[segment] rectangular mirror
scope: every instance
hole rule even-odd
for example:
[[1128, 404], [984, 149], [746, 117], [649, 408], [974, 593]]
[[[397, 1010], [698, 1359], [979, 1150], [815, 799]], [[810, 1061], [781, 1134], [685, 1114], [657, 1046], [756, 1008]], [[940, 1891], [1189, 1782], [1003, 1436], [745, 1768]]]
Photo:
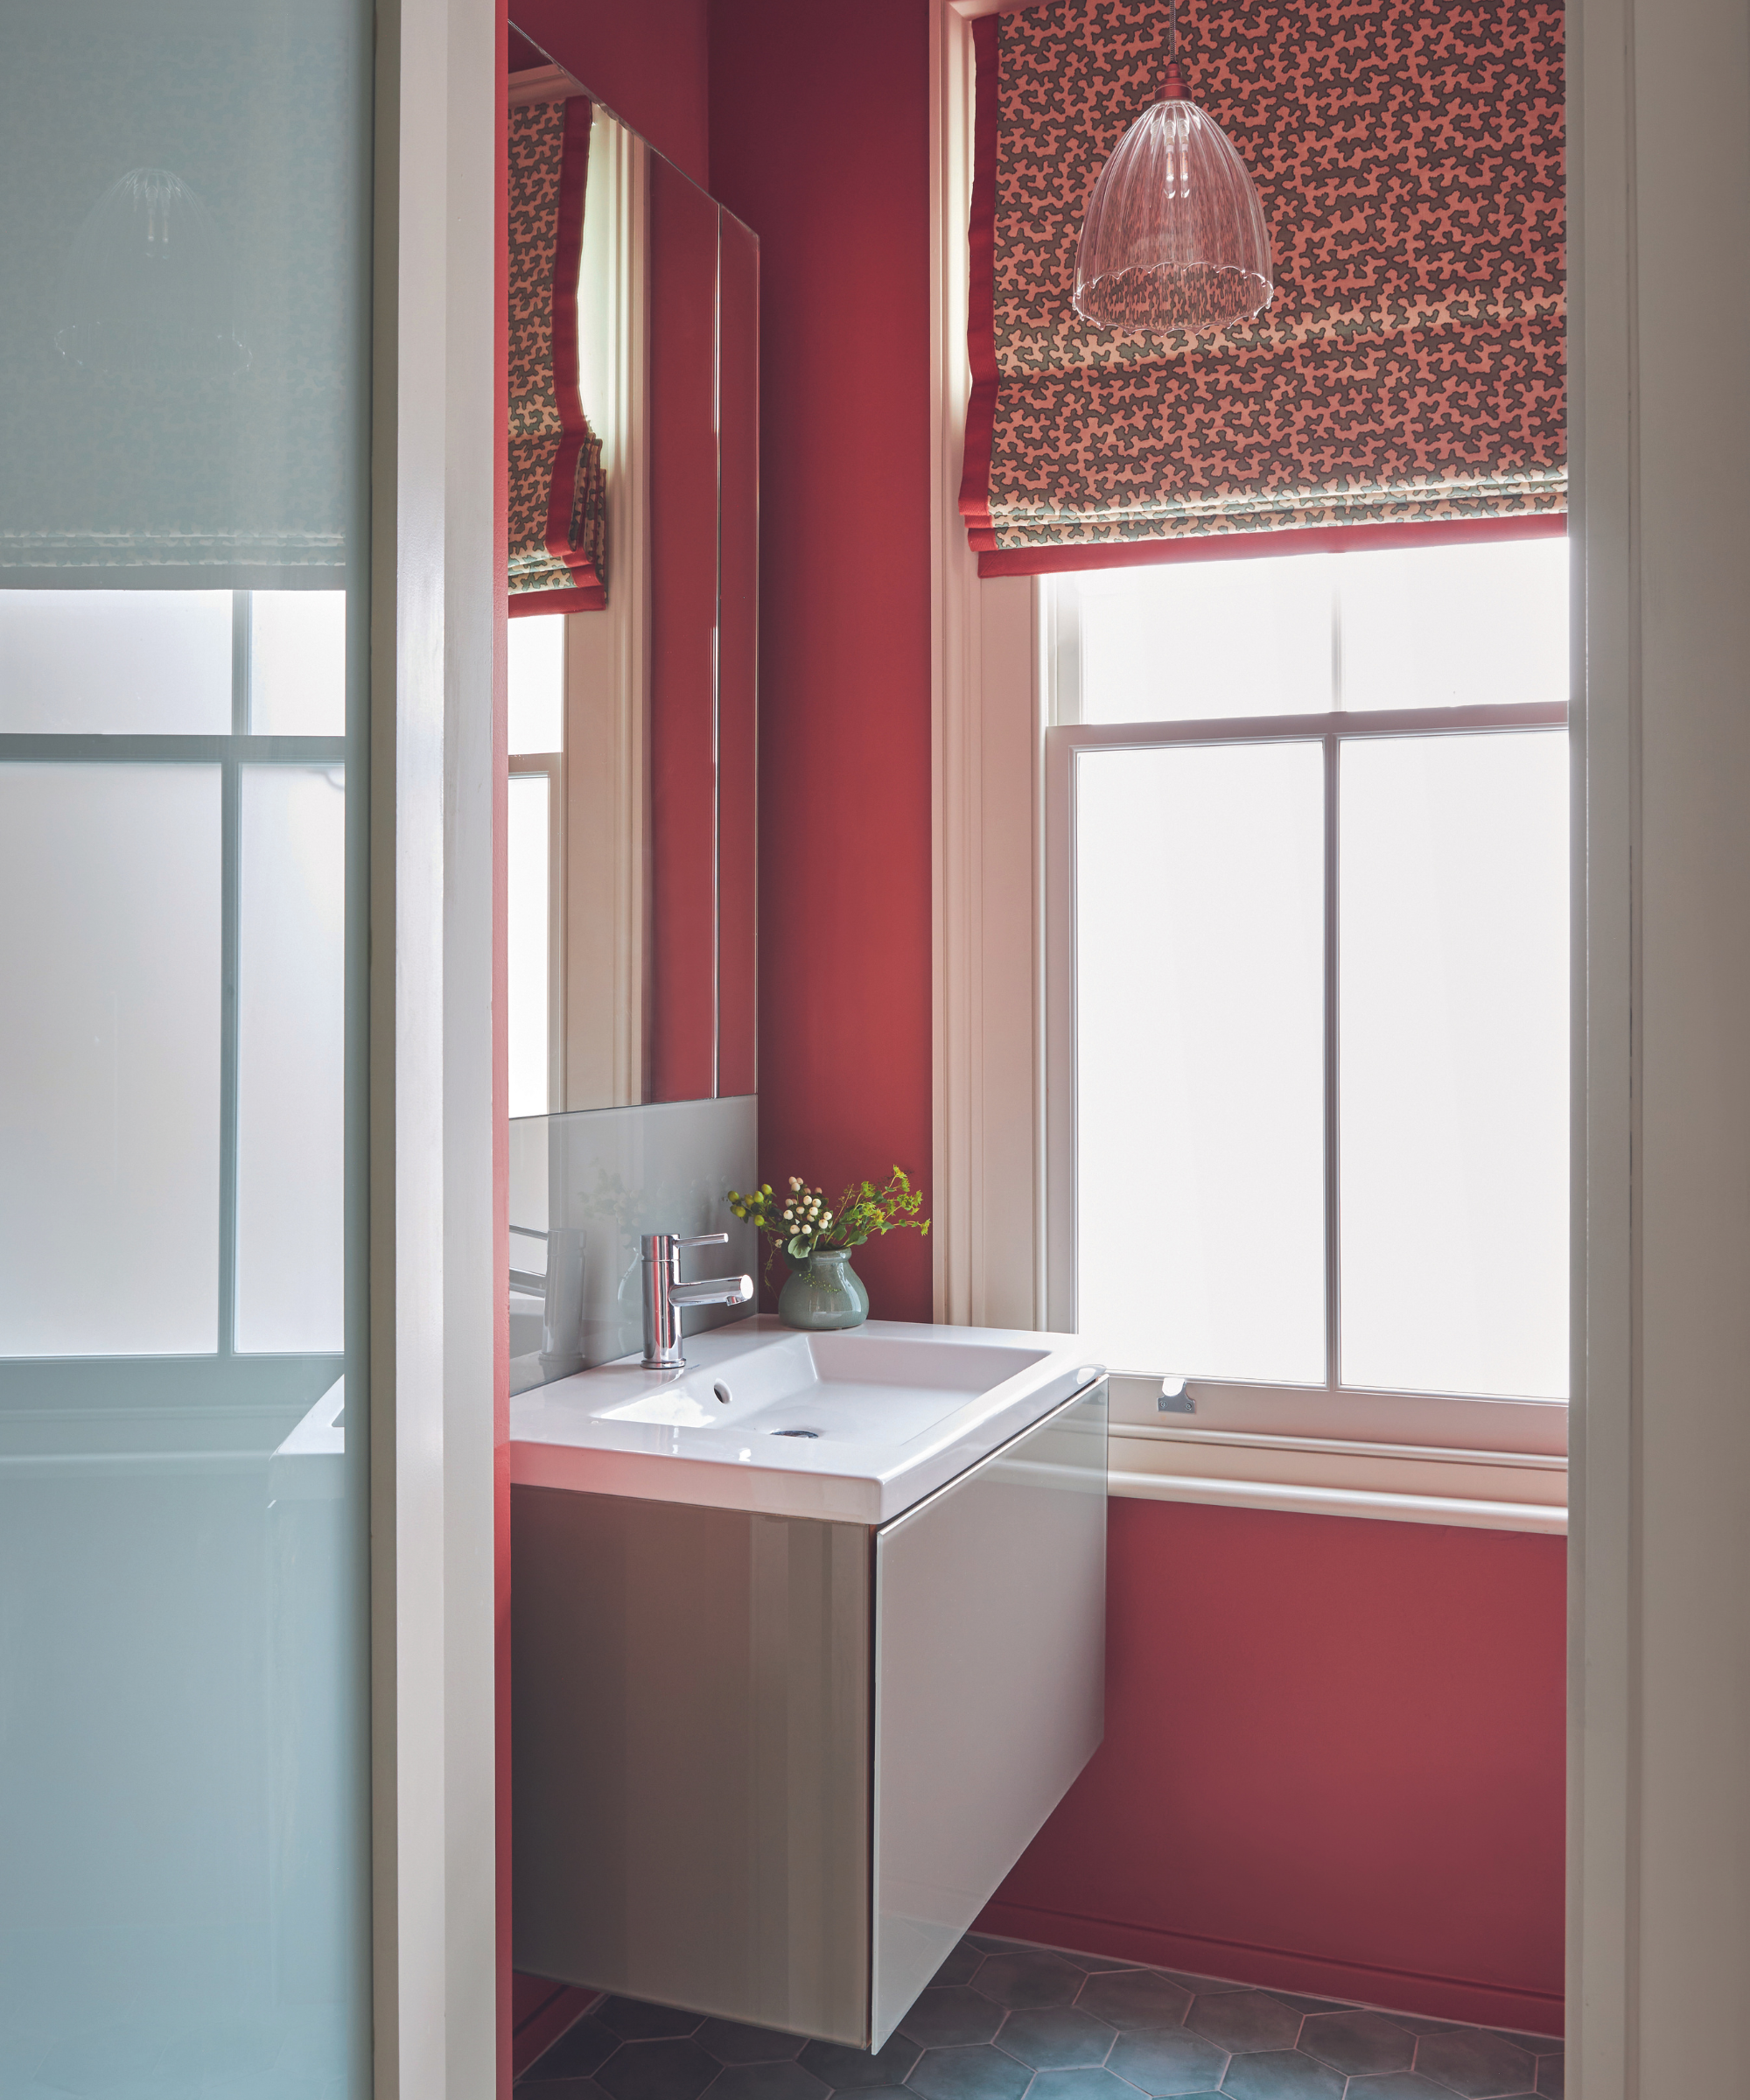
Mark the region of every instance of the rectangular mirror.
[[[759, 256], [757, 237], [555, 65], [511, 74], [511, 396], [509, 1000], [511, 1114], [515, 1117], [749, 1094], [755, 1088], [755, 745]], [[576, 256], [576, 305], [563, 295]]]

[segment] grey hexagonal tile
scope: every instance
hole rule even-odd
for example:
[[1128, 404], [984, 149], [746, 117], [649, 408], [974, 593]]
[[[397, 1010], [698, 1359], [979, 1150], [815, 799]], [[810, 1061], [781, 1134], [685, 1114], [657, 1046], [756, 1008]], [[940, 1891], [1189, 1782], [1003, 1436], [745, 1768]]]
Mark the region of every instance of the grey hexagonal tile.
[[702, 2016], [637, 2000], [615, 1997], [605, 2000], [593, 2015], [623, 2040], [676, 2038], [691, 2034], [702, 2023]]
[[1134, 2091], [1109, 2072], [1096, 2068], [1058, 2068], [1040, 2073], [1034, 2081], [1026, 2100], [1135, 2100]]
[[608, 2096], [594, 2079], [584, 2077], [567, 2078], [553, 2081], [540, 2081], [533, 2082], [526, 2076], [517, 2082], [514, 2091], [539, 2096], [539, 2100], [608, 2100]]
[[1449, 2020], [1412, 2015], [1385, 2009], [1387, 2016], [1398, 2025], [1418, 2036], [1460, 2031], [1466, 2023]]
[[1290, 1993], [1272, 1987], [1270, 1994], [1283, 2003], [1306, 2014], [1328, 2012], [1342, 2012], [1354, 2009], [1346, 2002], [1299, 1994]]
[[1451, 2100], [1450, 2089], [1438, 2085], [1412, 2071], [1351, 2079], [1347, 2092], [1354, 2100]]
[[1135, 1969], [1142, 1965], [1133, 1959], [1097, 1956], [1077, 1951], [1058, 1950], [1076, 1965], [1090, 1974]]
[[1083, 1985], [1075, 2001], [1080, 2008], [1120, 2028], [1152, 2028], [1180, 2026], [1193, 2001], [1193, 1994], [1164, 1975], [1146, 1969], [1090, 1976]]
[[696, 2100], [718, 2076], [721, 2067], [690, 2039], [664, 2039], [628, 2043], [610, 2058], [598, 2075], [598, 2082], [616, 2100]]
[[965, 1940], [983, 1952], [1004, 1952], [1015, 1950], [1027, 1943], [999, 1938], [990, 1936], [970, 1932], [964, 1936]]
[[997, 2037], [998, 2046], [1037, 2070], [1096, 2067], [1103, 2063], [1116, 2037], [1113, 2027], [1072, 2006], [1015, 2012], [1005, 2020]]
[[792, 2060], [739, 2063], [724, 2068], [709, 2090], [711, 2100], [826, 2100], [830, 2090], [822, 2081]]
[[1346, 2082], [1342, 2075], [1292, 2050], [1236, 2054], [1231, 2061], [1219, 2090], [1232, 2100], [1342, 2100]]
[[1544, 2100], [1564, 2100], [1564, 2056], [1560, 2054], [1538, 2058], [1535, 2092]]
[[1028, 2068], [989, 2045], [927, 2049], [907, 2079], [908, 2090], [928, 2100], [1020, 2100], [1035, 2076]]
[[1298, 2045], [1300, 2051], [1352, 2076], [1409, 2070], [1414, 2060], [1417, 2039], [1382, 2016], [1368, 2012], [1354, 2010], [1308, 2015], [1302, 2025]]
[[942, 1986], [969, 1983], [976, 1971], [987, 1956], [969, 1940], [963, 1938], [950, 1953], [931, 1980], [933, 1985]]
[[1194, 1997], [1210, 1995], [1246, 1989], [1250, 1986], [1166, 1969], [1157, 1969], [1152, 1972], [1165, 1976], [1190, 1992]]
[[1537, 2062], [1530, 2052], [1502, 2036], [1484, 2030], [1466, 2028], [1423, 2038], [1418, 2043], [1415, 2069], [1468, 2100], [1496, 2100], [1496, 2096], [1518, 2095], [1533, 2091]]
[[1186, 2095], [1219, 2087], [1228, 2060], [1228, 2052], [1214, 2042], [1180, 2028], [1130, 2032], [1120, 2036], [1108, 2061], [1108, 2068], [1149, 2096]]
[[927, 1989], [904, 2017], [900, 2031], [911, 2040], [926, 2047], [961, 2046], [990, 2041], [1004, 2017], [1000, 2007], [967, 1985]]
[[691, 2038], [724, 2065], [771, 2062], [796, 2058], [803, 2045], [804, 2037], [718, 2019], [705, 2020]]
[[1084, 1972], [1054, 1954], [1040, 1951], [991, 1955], [983, 1960], [971, 1987], [983, 1996], [1006, 2008], [1019, 2009], [1070, 2005], [1085, 1980]]
[[1293, 2048], [1303, 2016], [1263, 1992], [1242, 1992], [1198, 1998], [1184, 2025], [1235, 2054]]
[[878, 2052], [872, 2053], [817, 2040], [807, 2041], [799, 2055], [802, 2063], [836, 2091], [854, 2090], [863, 2095], [903, 2083], [921, 2053], [920, 2045], [896, 2033]]
[[520, 2082], [546, 2082], [563, 2078], [592, 2077], [620, 2045], [620, 2038], [592, 2014], [576, 2021], [523, 2075]]

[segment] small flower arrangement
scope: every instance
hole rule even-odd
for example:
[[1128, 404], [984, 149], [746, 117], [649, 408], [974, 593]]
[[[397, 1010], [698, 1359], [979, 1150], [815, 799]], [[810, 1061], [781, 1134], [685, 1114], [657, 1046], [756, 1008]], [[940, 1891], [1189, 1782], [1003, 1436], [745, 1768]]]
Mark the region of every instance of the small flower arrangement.
[[853, 1248], [898, 1228], [912, 1228], [928, 1236], [930, 1221], [918, 1217], [922, 1194], [913, 1188], [906, 1172], [896, 1165], [887, 1183], [880, 1188], [867, 1180], [846, 1188], [836, 1208], [827, 1206], [822, 1190], [808, 1186], [800, 1177], [792, 1176], [781, 1197], [766, 1183], [748, 1194], [731, 1190], [727, 1201], [733, 1215], [752, 1223], [769, 1242], [766, 1269], [780, 1250], [795, 1267], [808, 1264], [817, 1250]]

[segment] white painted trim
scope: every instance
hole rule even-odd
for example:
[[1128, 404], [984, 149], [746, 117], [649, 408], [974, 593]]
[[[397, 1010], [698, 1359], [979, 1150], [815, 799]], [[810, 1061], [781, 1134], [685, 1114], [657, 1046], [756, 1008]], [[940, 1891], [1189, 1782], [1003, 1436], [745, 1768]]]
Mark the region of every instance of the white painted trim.
[[932, 234], [934, 1081], [933, 1231], [935, 1318], [955, 1323], [1034, 1328], [1043, 1326], [1043, 1063], [1040, 1046], [1042, 902], [1039, 818], [1041, 750], [1034, 588], [1030, 578], [980, 579], [958, 507], [967, 396], [967, 244], [976, 66], [970, 24], [948, 0], [932, 0], [931, 150]]
[[503, 692], [502, 645], [494, 618], [494, 323], [496, 23], [488, 0], [385, 0], [377, 13], [376, 184], [373, 285], [371, 1165], [372, 1849], [374, 2090], [377, 2100], [480, 2100], [496, 2086], [494, 1493], [494, 692]]

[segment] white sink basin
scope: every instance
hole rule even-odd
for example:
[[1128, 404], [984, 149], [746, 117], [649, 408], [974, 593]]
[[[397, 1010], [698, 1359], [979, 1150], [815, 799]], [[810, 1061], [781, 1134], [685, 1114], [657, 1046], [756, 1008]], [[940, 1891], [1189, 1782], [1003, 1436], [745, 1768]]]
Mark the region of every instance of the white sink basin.
[[843, 1333], [802, 1334], [762, 1315], [687, 1340], [688, 1367], [679, 1373], [647, 1372], [631, 1356], [512, 1397], [511, 1474], [514, 1483], [881, 1524], [997, 1449], [1102, 1375], [1075, 1336], [877, 1321]]

